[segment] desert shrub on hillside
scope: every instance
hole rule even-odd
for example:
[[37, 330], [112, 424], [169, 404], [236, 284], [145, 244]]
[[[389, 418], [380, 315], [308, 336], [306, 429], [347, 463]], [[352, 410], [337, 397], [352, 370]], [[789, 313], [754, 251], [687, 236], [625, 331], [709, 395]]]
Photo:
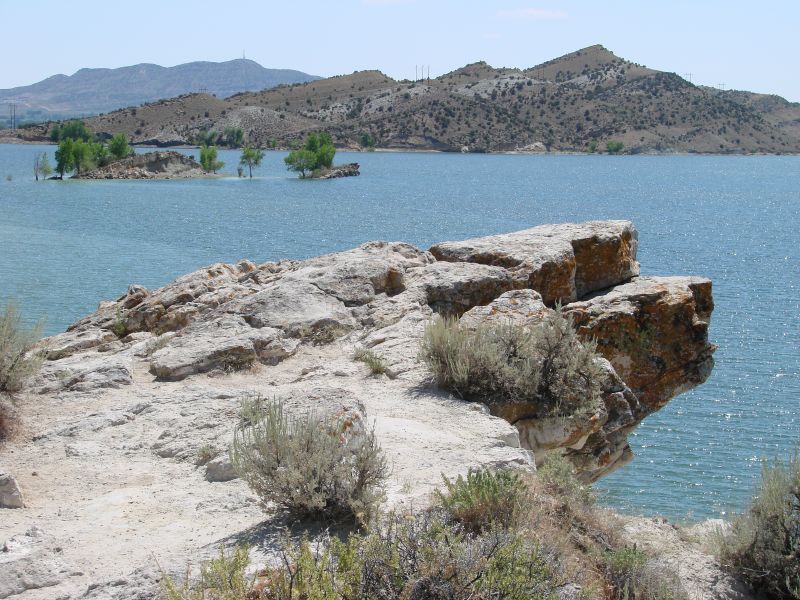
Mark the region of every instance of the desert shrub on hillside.
[[315, 549], [307, 540], [285, 543], [280, 564], [264, 571], [251, 581], [244, 577], [245, 568], [235, 555], [217, 561], [216, 566], [221, 573], [226, 568], [229, 576], [212, 580], [205, 576], [194, 586], [167, 581], [164, 585], [166, 600], [190, 600], [206, 598], [284, 600], [299, 598], [330, 600], [346, 598], [424, 600], [488, 600], [498, 598], [513, 600], [555, 600], [560, 583], [553, 558], [537, 544], [516, 533], [501, 529], [492, 529], [478, 536], [468, 534], [433, 510], [414, 514], [390, 515], [368, 534], [351, 534], [344, 542], [334, 537]]
[[372, 350], [363, 348], [357, 348], [353, 354], [353, 359], [357, 361], [362, 362], [367, 365], [373, 374], [383, 374], [386, 370], [386, 364], [384, 359], [378, 354]]
[[507, 529], [516, 523], [526, 494], [526, 487], [519, 475], [506, 470], [494, 471], [487, 469], [470, 469], [465, 477], [459, 475], [457, 479], [451, 480], [443, 475], [444, 490], [435, 490], [438, 503], [450, 518], [470, 533], [479, 533], [498, 526]]
[[498, 400], [531, 402], [538, 407], [541, 416], [593, 414], [601, 401], [603, 374], [596, 361], [595, 345], [579, 339], [570, 319], [557, 310], [547, 315], [539, 324], [523, 327], [507, 323], [482, 325], [473, 329], [462, 326], [456, 318], [446, 317], [435, 319], [427, 325], [421, 342], [420, 355], [439, 385], [467, 399], [491, 403]]
[[612, 600], [689, 600], [689, 596], [673, 573], [658, 566], [648, 555], [634, 547], [626, 546], [606, 553], [602, 559], [605, 564], [607, 581], [612, 587], [611, 596]]
[[550, 452], [537, 470], [537, 477], [556, 494], [570, 501], [577, 501], [585, 505], [594, 504], [595, 496], [591, 486], [583, 483], [577, 478], [575, 469], [571, 462], [564, 456], [555, 452]]
[[14, 301], [7, 303], [0, 315], [0, 393], [9, 393], [19, 391], [23, 386], [27, 379], [37, 372], [41, 365], [43, 358], [41, 354], [36, 354], [31, 352], [39, 337], [41, 329], [41, 323], [28, 330], [21, 324], [21, 315]]
[[235, 431], [231, 452], [232, 463], [239, 474], [257, 494], [266, 509], [271, 502], [298, 516], [354, 517], [363, 520], [371, 515], [382, 498], [382, 483], [388, 473], [387, 463], [373, 431], [364, 430], [359, 424], [345, 419], [330, 422], [313, 413], [295, 416], [287, 414], [280, 400], [267, 401], [257, 397], [243, 401], [240, 422]]
[[755, 590], [769, 598], [790, 599], [800, 599], [800, 452], [796, 451], [787, 461], [765, 462], [762, 466], [761, 478], [758, 488], [745, 513], [734, 520], [729, 532], [720, 536], [720, 558], [723, 564], [736, 574], [749, 582]]

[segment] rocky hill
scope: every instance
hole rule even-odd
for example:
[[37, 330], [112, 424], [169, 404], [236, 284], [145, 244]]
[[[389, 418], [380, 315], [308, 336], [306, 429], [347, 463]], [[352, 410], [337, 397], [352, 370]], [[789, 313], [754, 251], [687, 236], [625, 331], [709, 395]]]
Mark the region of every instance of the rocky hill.
[[151, 64], [141, 64], [113, 69], [93, 68], [82, 69], [71, 75], [55, 75], [32, 85], [0, 90], [0, 104], [17, 103], [17, 121], [58, 119], [102, 113], [164, 98], [169, 98], [192, 92], [204, 91], [221, 98], [245, 91], [257, 91], [283, 84], [300, 83], [319, 79], [315, 76], [289, 69], [268, 69], [251, 60], [237, 59], [224, 62], [194, 62], [168, 67]]
[[[530, 469], [551, 451], [566, 454], [587, 482], [599, 478], [634, 458], [626, 437], [640, 421], [678, 394], [704, 381], [714, 364], [707, 329], [713, 306], [710, 280], [696, 277], [639, 277], [636, 229], [627, 221], [542, 226], [516, 233], [438, 244], [426, 252], [404, 243], [370, 242], [352, 250], [300, 262], [216, 264], [187, 275], [156, 291], [134, 285], [117, 300], [101, 303], [98, 311], [42, 343], [48, 359], [22, 402], [23, 430], [3, 448], [3, 470], [17, 476], [25, 508], [5, 511], [0, 522], [0, 539], [16, 536], [0, 565], [11, 594], [47, 587], [29, 598], [64, 597], [89, 590], [88, 597], [149, 597], [158, 578], [156, 567], [179, 573], [187, 558], [215, 554], [218, 544], [250, 541], [269, 557], [281, 539], [270, 516], [265, 523], [253, 495], [232, 469], [227, 454], [241, 399], [253, 395], [283, 398], [290, 410], [349, 415], [373, 424], [393, 468], [387, 486], [388, 506], [424, 505], [443, 474], [454, 475], [480, 465]], [[463, 401], [435, 387], [417, 352], [425, 324], [436, 314], [455, 315], [467, 326], [500, 319], [535, 326], [556, 302], [562, 302], [583, 336], [597, 339], [604, 376], [602, 402], [591, 415], [543, 418], [532, 405], [514, 403], [486, 405]], [[385, 364], [385, 374], [374, 375], [352, 356], [356, 347], [371, 349]], [[719, 586], [725, 579], [717, 574], [702, 585]]]
[[[622, 140], [625, 152], [800, 153], [800, 105], [775, 96], [712, 89], [694, 85], [675, 74], [649, 69], [618, 57], [601, 46], [592, 46], [525, 70], [495, 68], [483, 63], [474, 63], [437, 78], [415, 82], [394, 80], [377, 71], [367, 71], [295, 85], [286, 85], [256, 93], [241, 93], [224, 100], [207, 94], [194, 94], [118, 111], [88, 120], [89, 127], [106, 134], [125, 132], [138, 144], [171, 145], [191, 143], [201, 131], [238, 127], [244, 131], [246, 142], [264, 147], [288, 147], [311, 130], [328, 130], [340, 147], [358, 148], [363, 134], [369, 134], [380, 148], [482, 152], [487, 151], [586, 151], [596, 143], [597, 151], [604, 151], [608, 140]], [[40, 127], [19, 133], [25, 139], [46, 140], [46, 129]]]

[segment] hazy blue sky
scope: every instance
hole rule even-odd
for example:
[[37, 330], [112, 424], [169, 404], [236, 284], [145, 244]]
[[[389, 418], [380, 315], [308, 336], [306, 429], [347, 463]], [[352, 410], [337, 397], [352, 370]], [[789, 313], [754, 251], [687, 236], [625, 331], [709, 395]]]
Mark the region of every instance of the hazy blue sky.
[[495, 66], [526, 67], [598, 42], [624, 58], [663, 70], [693, 74], [693, 82], [783, 95], [800, 102], [800, 0], [748, 2], [733, 0], [591, 0], [361, 0], [229, 1], [137, 0], [133, 2], [102, 1], [0, 0], [1, 49], [0, 88], [29, 84], [57, 73], [71, 74], [81, 67], [115, 67], [145, 62], [168, 66], [196, 60], [225, 60], [246, 55], [265, 66], [291, 68], [323, 76], [377, 68], [396, 78], [413, 77], [415, 64], [430, 64], [434, 76], [473, 62], [483, 59]]

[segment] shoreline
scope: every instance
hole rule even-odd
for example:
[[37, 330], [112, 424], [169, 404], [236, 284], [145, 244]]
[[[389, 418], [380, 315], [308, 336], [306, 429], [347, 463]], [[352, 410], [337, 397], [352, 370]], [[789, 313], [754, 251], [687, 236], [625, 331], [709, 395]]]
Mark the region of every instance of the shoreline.
[[[365, 150], [342, 147], [337, 147], [337, 152], [397, 154], [407, 153], [412, 154], [465, 155], [534, 156], [606, 156], [629, 157], [645, 156], [650, 157], [679, 156], [747, 157], [795, 157], [800, 156], [800, 152], [793, 153], [733, 152], [720, 153], [716, 152], [685, 151], [663, 152], [651, 151], [611, 154], [607, 152], [587, 152], [563, 150], [559, 151], [543, 151], [512, 150], [477, 152], [443, 151], [445, 150], [383, 147], [370, 150]], [[50, 141], [27, 140], [0, 136], [0, 145], [56, 146]], [[133, 148], [165, 150], [198, 150], [200, 146], [188, 145], [161, 146], [146, 144], [132, 144]], [[266, 152], [290, 152], [289, 148], [262, 148]], [[220, 148], [224, 150], [240, 150], [240, 148]]]

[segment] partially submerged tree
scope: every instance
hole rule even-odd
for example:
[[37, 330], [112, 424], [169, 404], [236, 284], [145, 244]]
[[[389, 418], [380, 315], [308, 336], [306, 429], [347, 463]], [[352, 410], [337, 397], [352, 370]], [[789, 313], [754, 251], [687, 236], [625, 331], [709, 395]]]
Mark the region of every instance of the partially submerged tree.
[[313, 152], [305, 149], [299, 149], [291, 152], [284, 160], [287, 165], [287, 168], [295, 172], [299, 172], [301, 177], [304, 178], [307, 172], [311, 172], [316, 168], [317, 158]]
[[46, 152], [36, 153], [34, 160], [34, 172], [36, 181], [38, 181], [40, 176], [45, 179], [51, 175], [53, 171], [52, 166], [51, 166]]
[[218, 153], [216, 147], [203, 145], [200, 150], [200, 163], [203, 169], [207, 172], [211, 172], [215, 173], [224, 166], [224, 162], [217, 160]]
[[288, 169], [301, 173], [301, 177], [305, 177], [306, 172], [324, 168], [330, 168], [336, 152], [330, 134], [323, 132], [319, 133], [311, 132], [306, 138], [302, 148], [291, 152], [284, 160]]
[[241, 152], [240, 161], [241, 166], [247, 166], [249, 170], [249, 177], [252, 178], [252, 171], [253, 167], [260, 166], [265, 154], [261, 149], [245, 147]]

